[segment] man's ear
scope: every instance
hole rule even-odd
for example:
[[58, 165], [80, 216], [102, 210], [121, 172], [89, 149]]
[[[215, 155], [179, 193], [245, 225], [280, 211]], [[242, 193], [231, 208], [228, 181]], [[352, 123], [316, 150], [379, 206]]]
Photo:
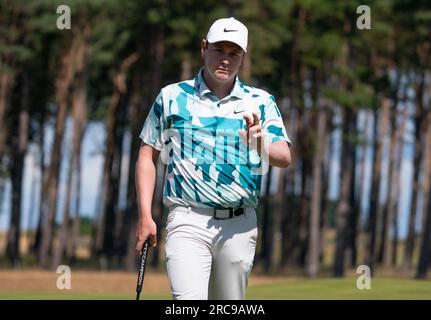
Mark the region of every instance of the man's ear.
[[245, 59], [246, 52], [243, 52], [242, 59], [241, 61], [240, 68], [242, 68], [244, 63]]
[[201, 56], [203, 60], [205, 57], [205, 52], [208, 47], [208, 43], [206, 39], [204, 39], [206, 38], [202, 39], [201, 44]]

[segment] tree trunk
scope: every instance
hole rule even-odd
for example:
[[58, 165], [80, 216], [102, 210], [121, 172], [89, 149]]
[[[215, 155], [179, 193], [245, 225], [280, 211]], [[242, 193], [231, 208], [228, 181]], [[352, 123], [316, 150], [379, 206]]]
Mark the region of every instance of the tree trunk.
[[[383, 262], [386, 268], [390, 265], [390, 259], [391, 249], [392, 243], [390, 237], [391, 231], [391, 227], [393, 220], [393, 210], [389, 209], [394, 206], [393, 205], [394, 200], [393, 195], [393, 190], [395, 175], [396, 174], [394, 169], [395, 161], [395, 149], [397, 141], [397, 136], [396, 119], [394, 115], [391, 115], [391, 124], [390, 128], [391, 132], [390, 136], [389, 165], [388, 173], [387, 190], [388, 198], [383, 210], [383, 229], [382, 236], [379, 248], [378, 259], [379, 264]], [[396, 105], [393, 108], [392, 113], [396, 115], [397, 112]]]
[[397, 126], [396, 124], [398, 112], [398, 89], [400, 80], [398, 76], [395, 94], [393, 98], [393, 105], [389, 112], [390, 121], [390, 125], [387, 130], [390, 132], [389, 159], [388, 177], [387, 184], [387, 200], [385, 205], [383, 209], [383, 217], [382, 226], [383, 228], [379, 248], [377, 262], [382, 263], [385, 259], [388, 264], [385, 263], [385, 267], [389, 265], [389, 260], [388, 258], [391, 251], [391, 245], [390, 236], [391, 226], [393, 219], [392, 215], [393, 211], [389, 210], [389, 206], [393, 206], [393, 189], [394, 175], [393, 171], [395, 159], [395, 149], [397, 138]]
[[[308, 140], [309, 134], [307, 122], [308, 118], [306, 113], [308, 112], [304, 107], [304, 92], [300, 94], [302, 102], [301, 113], [299, 118], [300, 130], [299, 128], [298, 136], [302, 137], [299, 142], [300, 151], [299, 152], [301, 159], [301, 165], [300, 169], [301, 183], [300, 206], [299, 210], [298, 235], [298, 247], [295, 259], [300, 267], [305, 267], [305, 259], [307, 255], [308, 247], [308, 231], [310, 207], [310, 200], [311, 178], [310, 174], [312, 168]], [[301, 78], [300, 84], [304, 83], [304, 79], [301, 75], [300, 80]], [[301, 87], [300, 91], [304, 91]]]
[[[335, 251], [334, 265], [333, 266], [334, 276], [339, 277], [344, 276], [345, 256], [348, 245], [349, 235], [351, 237], [352, 217], [354, 206], [354, 195], [354, 182], [352, 179], [355, 173], [355, 146], [352, 138], [356, 132], [357, 120], [356, 112], [352, 106], [342, 106], [342, 134], [341, 143], [342, 147], [340, 168], [340, 192], [339, 201], [336, 208], [335, 217], [336, 228]], [[348, 40], [342, 49], [342, 53], [340, 59], [340, 64], [347, 68], [353, 68], [353, 51], [351, 42]], [[340, 88], [347, 92], [351, 92], [353, 86], [350, 80], [346, 77], [342, 77]], [[351, 26], [349, 21], [345, 18], [343, 28], [346, 35], [351, 31]]]
[[[73, 164], [75, 155], [71, 155], [69, 163], [68, 173], [67, 180], [67, 184], [66, 197], [63, 210], [63, 217], [61, 226], [58, 232], [57, 241], [57, 245], [54, 249], [53, 257], [52, 262], [51, 269], [54, 270], [62, 263], [63, 255], [66, 245], [67, 238], [69, 237], [69, 225], [70, 207], [72, 192]], [[70, 149], [69, 154], [72, 153]]]
[[105, 202], [105, 196], [104, 192], [105, 184], [105, 176], [102, 172], [98, 186], [97, 191], [98, 189], [96, 198], [99, 199], [96, 204], [95, 213], [96, 211], [96, 218], [95, 218], [92, 230], [92, 241], [91, 250], [93, 256], [99, 256], [102, 248], [103, 242], [102, 244], [103, 238], [103, 232], [102, 234], [104, 219], [104, 210], [103, 206]]
[[[390, 126], [391, 133], [389, 154], [388, 187], [388, 199], [386, 207], [385, 205], [384, 219], [385, 229], [383, 237], [382, 235], [383, 240], [381, 244], [379, 258], [380, 262], [383, 262], [385, 267], [389, 269], [391, 262], [390, 258], [393, 251], [393, 245], [394, 243], [391, 238], [391, 229], [395, 235], [394, 225], [394, 221], [396, 213], [394, 207], [398, 197], [395, 193], [399, 187], [399, 182], [396, 175], [400, 176], [396, 169], [396, 149], [397, 143], [401, 138], [403, 140], [404, 128], [397, 129], [397, 123], [398, 113], [397, 104], [396, 102], [392, 108]], [[399, 159], [400, 163], [403, 159]]]
[[[355, 142], [351, 147], [351, 154], [350, 152], [351, 161], [350, 182], [349, 203], [350, 213], [348, 217], [348, 225], [346, 235], [346, 255], [348, 259], [349, 264], [352, 268], [356, 266], [357, 243], [359, 216], [360, 215], [356, 189], [357, 185], [356, 177], [357, 163], [357, 145]], [[355, 140], [358, 134], [357, 125], [357, 112], [354, 112], [354, 117], [352, 125], [350, 129], [351, 130], [350, 134]]]
[[[369, 140], [371, 127], [370, 124], [372, 121], [372, 113], [366, 111], [365, 114], [365, 121], [364, 119], [365, 125], [364, 129], [363, 138], [362, 153], [359, 161], [360, 163], [358, 183], [358, 188], [357, 209], [360, 215], [362, 211], [362, 207], [361, 203], [364, 196], [365, 191], [365, 187], [367, 183], [366, 174], [367, 150], [369, 146]], [[359, 221], [358, 222], [358, 236], [360, 236], [362, 228], [359, 224], [360, 220], [358, 216]], [[361, 242], [359, 242], [357, 250], [362, 250]], [[352, 262], [356, 263], [356, 259], [352, 257]]]
[[[431, 148], [425, 147], [423, 161], [423, 165], [422, 184], [421, 188], [423, 193], [421, 193], [423, 201], [422, 206], [422, 221], [421, 226], [426, 226], [426, 221], [427, 211], [429, 198], [428, 197], [430, 185], [430, 179], [426, 178], [430, 176], [431, 166]], [[426, 128], [425, 146], [426, 146], [431, 146], [431, 113], [428, 113], [428, 122]]]
[[301, 183], [301, 195], [298, 196], [296, 190], [297, 179], [304, 178], [304, 169], [306, 155], [303, 141], [306, 133], [303, 128], [304, 116], [304, 91], [303, 93], [304, 69], [303, 62], [301, 59], [300, 44], [304, 31], [307, 13], [305, 9], [299, 4], [295, 9], [294, 16], [296, 23], [294, 29], [291, 49], [289, 53], [289, 64], [285, 64], [286, 68], [282, 75], [285, 75], [287, 82], [287, 92], [290, 92], [291, 119], [290, 121], [293, 134], [301, 139], [295, 139], [292, 152], [295, 157], [295, 166], [287, 173], [287, 182], [288, 204], [284, 210], [285, 212], [282, 218], [282, 256], [281, 263], [284, 268], [291, 261], [296, 263], [300, 262], [306, 240], [308, 226], [305, 222], [304, 215], [307, 209], [305, 195], [305, 184]]
[[12, 180], [12, 210], [10, 226], [8, 231], [6, 253], [13, 267], [18, 267], [20, 264], [20, 259], [21, 214], [22, 186], [23, 181], [24, 161], [28, 143], [29, 116], [28, 111], [29, 95], [28, 91], [29, 87], [28, 77], [25, 72], [21, 77], [16, 104], [18, 107], [15, 114], [16, 118], [12, 125], [11, 131], [12, 145], [12, 160], [10, 164], [10, 169]]
[[55, 49], [53, 51], [49, 35], [44, 41], [40, 51], [37, 51], [37, 55], [34, 59], [42, 62], [42, 64], [36, 63], [36, 70], [31, 65], [29, 71], [32, 75], [32, 85], [31, 87], [32, 105], [37, 108], [32, 113], [36, 127], [34, 133], [32, 134], [35, 144], [37, 144], [37, 150], [34, 154], [38, 161], [35, 161], [35, 183], [33, 187], [38, 191], [38, 195], [35, 195], [34, 200], [39, 199], [37, 206], [33, 206], [32, 210], [34, 214], [35, 224], [36, 229], [29, 241], [29, 252], [37, 259], [40, 247], [42, 232], [42, 223], [44, 216], [43, 201], [46, 193], [45, 189], [46, 185], [45, 150], [45, 124], [49, 106], [48, 102], [52, 94], [52, 85], [50, 67], [52, 59], [59, 60], [59, 56]]
[[84, 22], [83, 33], [80, 38], [80, 44], [77, 55], [76, 66], [76, 74], [74, 86], [74, 92], [72, 100], [73, 132], [72, 160], [71, 164], [73, 169], [73, 177], [75, 192], [75, 216], [73, 220], [71, 234], [69, 241], [67, 241], [67, 256], [69, 261], [73, 263], [75, 259], [79, 240], [80, 228], [80, 203], [81, 181], [81, 149], [87, 121], [87, 73], [89, 54], [89, 43], [92, 32], [91, 25]]
[[55, 100], [58, 110], [56, 121], [54, 141], [52, 148], [50, 165], [47, 174], [46, 184], [44, 187], [46, 190], [45, 198], [43, 199], [44, 213], [42, 225], [43, 230], [38, 258], [39, 267], [48, 267], [48, 259], [51, 248], [56, 211], [61, 157], [61, 149], [63, 141], [68, 104], [69, 92], [74, 72], [74, 68], [73, 59], [75, 55], [75, 45], [76, 35], [72, 34], [72, 38], [67, 37], [64, 51], [61, 56], [61, 63], [58, 77], [55, 83]]
[[[113, 248], [113, 252], [115, 256], [118, 268], [120, 267], [121, 261], [120, 242], [122, 226], [124, 222], [125, 211], [120, 209], [120, 187], [122, 170], [124, 143], [124, 134], [126, 130], [127, 107], [129, 98], [129, 93], [121, 99], [117, 123], [117, 127], [115, 133], [115, 147], [114, 164], [112, 168], [112, 195], [114, 195], [114, 208], [115, 221], [113, 229], [108, 236], [112, 237], [114, 243]], [[104, 231], [108, 233], [108, 230]]]
[[[36, 215], [37, 207], [32, 206], [29, 210], [28, 214], [27, 227], [29, 237], [28, 239], [28, 243], [27, 252], [30, 254], [32, 251], [32, 237], [34, 233], [33, 229], [32, 231], [32, 227], [34, 224], [34, 219]], [[37, 203], [37, 195], [36, 191], [38, 180], [37, 175], [37, 171], [35, 163], [33, 161], [32, 165], [31, 174], [31, 188], [29, 198], [32, 204], [33, 203]], [[32, 156], [35, 157], [35, 153], [32, 153]]]
[[[420, 250], [418, 268], [417, 266], [416, 279], [425, 279], [428, 271], [430, 267], [431, 257], [431, 189], [429, 189], [428, 200], [428, 206], [426, 214], [425, 223], [423, 227], [423, 232]], [[431, 179], [431, 174], [429, 174], [427, 179]]]
[[421, 161], [423, 153], [423, 145], [422, 147], [423, 140], [422, 136], [423, 132], [423, 120], [426, 116], [424, 113], [423, 100], [425, 81], [424, 71], [422, 72], [420, 81], [416, 89], [416, 95], [415, 128], [414, 132], [415, 142], [414, 158], [413, 188], [408, 225], [408, 232], [404, 255], [404, 263], [403, 267], [407, 270], [411, 269], [413, 260], [413, 254], [415, 245], [416, 231], [416, 218], [418, 203], [418, 197], [420, 185], [420, 179]]
[[118, 111], [120, 107], [121, 99], [127, 92], [126, 77], [128, 70], [139, 58], [139, 54], [135, 52], [123, 60], [119, 69], [115, 74], [113, 79], [114, 89], [109, 108], [107, 118], [107, 148], [105, 154], [105, 162], [103, 171], [104, 183], [102, 195], [104, 197], [101, 221], [101, 225], [98, 226], [97, 235], [98, 244], [97, 253], [105, 255], [110, 259], [114, 253], [114, 240], [112, 233], [115, 227], [115, 218], [118, 194], [115, 193], [114, 186], [117, 185], [116, 178], [114, 175], [115, 170], [115, 166], [116, 134], [118, 123]]
[[331, 146], [334, 142], [331, 139], [331, 123], [328, 118], [328, 115], [326, 115], [327, 119], [326, 121], [326, 125], [328, 128], [324, 139], [323, 156], [321, 184], [322, 185], [321, 194], [322, 194], [321, 199], [320, 226], [320, 251], [319, 260], [321, 264], [324, 261], [325, 247], [325, 235], [328, 228], [329, 202], [328, 198], [329, 180], [330, 175], [331, 151]]
[[388, 120], [389, 104], [389, 100], [383, 97], [382, 105], [381, 118], [379, 122], [376, 109], [374, 112], [374, 132], [373, 134], [374, 144], [372, 180], [369, 211], [368, 214], [368, 222], [367, 231], [368, 235], [366, 257], [366, 264], [373, 270], [376, 260], [376, 242], [377, 222], [379, 206], [380, 190], [381, 167], [383, 152], [383, 143]]
[[352, 210], [350, 206], [351, 178], [351, 171], [354, 171], [352, 159], [351, 155], [353, 151], [352, 143], [350, 140], [351, 129], [354, 124], [355, 126], [355, 115], [351, 109], [344, 107], [342, 111], [343, 115], [342, 149], [341, 160], [341, 168], [344, 168], [340, 172], [340, 199], [336, 211], [336, 244], [334, 266], [334, 275], [341, 278], [344, 274], [345, 253], [347, 242], [348, 220]]
[[323, 158], [325, 142], [326, 132], [326, 112], [322, 110], [322, 106], [318, 106], [319, 108], [317, 122], [317, 140], [315, 144], [315, 153], [313, 163], [313, 184], [311, 204], [310, 229], [309, 232], [309, 252], [307, 272], [310, 277], [316, 277], [318, 273], [319, 269], [320, 245], [321, 238], [320, 233], [320, 221], [319, 221], [321, 209], [322, 174]]
[[[10, 104], [10, 100], [15, 82], [15, 71], [14, 69], [15, 59], [13, 51], [9, 52], [3, 49], [0, 55], [0, 166], [4, 154], [7, 135], [7, 129], [5, 116]], [[18, 45], [18, 36], [22, 13], [22, 8], [20, 3], [15, 1], [13, 5], [10, 3], [8, 7], [1, 14], [1, 21], [2, 25], [8, 26], [8, 32], [2, 35], [2, 46], [5, 47], [14, 46]]]
[[[102, 213], [103, 219], [102, 228], [98, 230], [101, 240], [102, 238], [101, 246], [98, 253], [105, 256], [110, 260], [114, 254], [114, 232], [117, 208], [118, 203], [117, 199], [118, 195], [116, 188], [118, 178], [117, 174], [119, 165], [117, 161], [116, 152], [117, 146], [116, 136], [119, 116], [118, 113], [120, 105], [121, 93], [115, 80], [114, 79], [115, 86], [114, 93], [112, 97], [107, 117], [107, 138], [105, 156], [105, 162], [103, 172], [104, 177], [103, 194], [103, 208]], [[115, 77], [116, 79], [119, 74], [117, 73]]]
[[[136, 201], [135, 182], [135, 166], [139, 145], [137, 137], [150, 108], [146, 108], [144, 112], [138, 109], [138, 114], [143, 115], [136, 124], [135, 135], [132, 136], [132, 143], [136, 139], [135, 149], [131, 149], [131, 158], [136, 160], [130, 164], [129, 178], [131, 182], [129, 184], [128, 199], [133, 198], [132, 206], [133, 214], [132, 220], [126, 223], [132, 223], [130, 235], [128, 241], [128, 246], [127, 263], [128, 269], [132, 268], [136, 255], [135, 247], [136, 243], [136, 225], [138, 218], [138, 210]], [[151, 54], [153, 61], [152, 67], [150, 71], [151, 85], [150, 95], [147, 100], [152, 102], [160, 91], [161, 83], [161, 77], [163, 70], [163, 61], [165, 57], [166, 42], [165, 39], [165, 31], [163, 27], [159, 27], [154, 32], [155, 36], [151, 40]], [[159, 175], [161, 173], [157, 169], [157, 174], [155, 190], [160, 190], [160, 194], [156, 192], [152, 203], [153, 217], [159, 231], [163, 224], [164, 210], [163, 203], [164, 172], [161, 178]], [[191, 79], [191, 74], [192, 64], [189, 57], [185, 56], [182, 62], [182, 72], [180, 76], [180, 80]], [[152, 249], [151, 263], [154, 268], [159, 262], [161, 243], [161, 232], [157, 232], [157, 242], [159, 245]], [[163, 173], [167, 166], [163, 166]]]
[[263, 267], [266, 273], [270, 270], [271, 264], [272, 237], [273, 230], [271, 209], [270, 200], [270, 188], [272, 177], [272, 166], [270, 166], [267, 173], [267, 178], [265, 188], [265, 196], [262, 202], [262, 232], [261, 230], [262, 237], [260, 257], [263, 262]]
[[[281, 252], [281, 267], [285, 268], [289, 261], [292, 252], [291, 248], [294, 241], [296, 231], [295, 224], [295, 212], [297, 211], [296, 204], [295, 183], [297, 166], [293, 165], [291, 169], [286, 172], [286, 189], [285, 200], [283, 203], [283, 207], [279, 210], [282, 210], [281, 231], [282, 235]], [[297, 120], [296, 122], [298, 111], [292, 105], [291, 99], [290, 102], [289, 123], [288, 127], [291, 128], [291, 132], [292, 136], [290, 138], [294, 141], [292, 151], [293, 159], [298, 159], [297, 158], [297, 144], [296, 146]], [[296, 163], [295, 160], [292, 162]]]
[[302, 63], [297, 69], [299, 111], [297, 120], [298, 136], [302, 139], [298, 139], [297, 158], [301, 160], [297, 162], [300, 163], [299, 169], [300, 185], [299, 207], [296, 212], [298, 219], [296, 227], [298, 230], [298, 235], [297, 242], [292, 253], [293, 259], [301, 268], [304, 267], [308, 249], [308, 234], [310, 205], [311, 183], [311, 172], [312, 166], [311, 153], [309, 149], [310, 138], [310, 133], [308, 128], [311, 117], [305, 107], [305, 94], [304, 90], [305, 76], [305, 68]]
[[280, 269], [283, 267], [282, 259], [283, 243], [283, 216], [285, 209], [287, 201], [286, 200], [286, 187], [287, 181], [288, 169], [280, 168], [278, 184], [276, 198], [276, 207], [274, 211], [274, 224], [276, 231], [273, 236], [273, 242], [278, 244], [276, 245], [277, 251], [273, 250], [272, 257], [273, 265]]
[[393, 199], [394, 197], [394, 205], [388, 208], [394, 212], [389, 214], [393, 216], [393, 230], [394, 232], [392, 240], [392, 257], [391, 262], [392, 266], [396, 267], [397, 262], [398, 250], [398, 226], [399, 216], [398, 209], [400, 201], [400, 187], [402, 163], [403, 160], [404, 138], [405, 131], [408, 119], [407, 111], [407, 107], [405, 105], [404, 109], [403, 116], [400, 127], [399, 132], [396, 160], [396, 166], [394, 169], [395, 173], [394, 188], [395, 193]]
[[76, 183], [75, 184], [75, 205], [74, 207], [76, 211], [73, 219], [70, 239], [67, 243], [67, 256], [68, 260], [72, 265], [75, 263], [77, 250], [79, 244], [80, 232], [80, 205], [81, 183], [81, 144], [85, 130], [86, 129], [82, 128], [81, 137], [77, 137], [80, 141], [79, 146], [77, 146], [78, 150], [76, 151], [77, 157], [74, 159], [75, 163], [73, 164], [75, 172], [74, 175]]
[[3, 156], [5, 148], [5, 140], [7, 135], [6, 130], [6, 117], [5, 119], [6, 112], [10, 103], [10, 98], [14, 84], [14, 77], [9, 73], [0, 73], [0, 162]]
[[[420, 251], [419, 256], [419, 261], [417, 269], [416, 278], [419, 279], [425, 279], [427, 272], [430, 268], [431, 256], [431, 189], [429, 186], [429, 182], [431, 179], [431, 153], [428, 147], [425, 152], [425, 156], [424, 181], [427, 185], [423, 188], [424, 192], [424, 204], [426, 204], [426, 208], [424, 205], [424, 221], [422, 229], [422, 235]], [[428, 113], [427, 125], [427, 129], [426, 146], [431, 146], [431, 113]]]
[[45, 192], [44, 188], [45, 184], [45, 154], [44, 150], [45, 142], [45, 127], [46, 109], [44, 105], [40, 110], [40, 114], [38, 120], [38, 132], [37, 136], [39, 153], [40, 177], [40, 187], [39, 198], [41, 199], [39, 203], [38, 214], [38, 221], [35, 234], [32, 245], [32, 253], [37, 256], [40, 249], [40, 244], [42, 236], [42, 227], [44, 215], [43, 204], [43, 200], [45, 197]]
[[[73, 224], [74, 233], [69, 232], [70, 215], [70, 205], [72, 201], [73, 187], [79, 179], [77, 173], [81, 155], [81, 145], [82, 141], [86, 115], [86, 69], [88, 53], [88, 43], [90, 35], [90, 27], [87, 23], [82, 29], [84, 30], [83, 35], [77, 35], [76, 49], [76, 53], [74, 57], [75, 73], [76, 75], [74, 83], [74, 88], [72, 100], [73, 132], [72, 149], [71, 147], [67, 184], [66, 199], [63, 211], [63, 219], [61, 228], [59, 232], [58, 240], [58, 244], [55, 251], [51, 269], [54, 269], [61, 264], [65, 251], [71, 251], [68, 255], [70, 258], [74, 253], [73, 242], [77, 242], [77, 232], [79, 232], [79, 202], [77, 203], [75, 217]], [[75, 195], [79, 200], [79, 188], [75, 188]]]
[[165, 56], [165, 50], [166, 48], [164, 28], [160, 28], [155, 31], [155, 37], [152, 42], [151, 52], [153, 58], [152, 62], [151, 75], [151, 96], [154, 100], [160, 90], [163, 68], [162, 69], [163, 64], [163, 60]]

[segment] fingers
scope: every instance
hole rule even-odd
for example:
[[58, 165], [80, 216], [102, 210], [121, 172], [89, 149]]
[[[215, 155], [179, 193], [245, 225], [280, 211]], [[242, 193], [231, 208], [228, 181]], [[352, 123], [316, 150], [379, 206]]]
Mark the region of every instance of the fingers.
[[243, 141], [245, 143], [251, 143], [252, 141], [252, 139], [258, 139], [263, 137], [264, 135], [260, 127], [258, 126], [254, 127], [251, 127], [249, 131], [239, 130], [238, 129], [238, 133], [240, 137]]
[[256, 118], [254, 118], [254, 120], [253, 125], [249, 128], [248, 133], [249, 133], [248, 142], [251, 143], [252, 141], [252, 139], [256, 139], [261, 137], [262, 135], [262, 130], [260, 125], [258, 121], [260, 120], [258, 118], [256, 124]]
[[240, 130], [239, 128], [238, 133], [241, 139], [245, 142], [247, 141], [247, 131], [245, 131], [241, 129]]
[[247, 127], [247, 129], [252, 125], [253, 121], [253, 120], [252, 116], [248, 115], [249, 114], [244, 114], [244, 116], [243, 117], [246, 123]]
[[156, 235], [150, 235], [149, 239], [149, 243], [150, 247], [156, 247], [157, 243], [157, 239]]
[[259, 138], [263, 137], [263, 135], [261, 131], [259, 132], [258, 132], [252, 135], [253, 138]]
[[253, 116], [253, 122], [252, 126], [258, 125], [259, 123], [259, 118], [257, 114], [253, 112], [252, 114]]
[[261, 125], [254, 125], [256, 126], [252, 126], [249, 130], [250, 137], [251, 136], [252, 136], [256, 133], [260, 133], [262, 130], [260, 126]]
[[258, 116], [257, 113], [253, 112], [251, 116], [245, 113], [243, 117], [246, 123], [248, 129], [249, 128], [258, 125], [260, 121]]
[[136, 235], [137, 241], [136, 250], [140, 256], [141, 254], [142, 248], [145, 241], [148, 239], [149, 245], [151, 247], [155, 247], [157, 244], [157, 227], [153, 220], [151, 219], [145, 219], [139, 221], [137, 226]]
[[157, 238], [155, 233], [154, 235], [144, 236], [139, 237], [137, 242], [136, 249], [137, 252], [139, 256], [142, 254], [142, 248], [144, 243], [148, 238], [149, 242], [149, 247], [156, 247], [157, 245]]
[[142, 254], [142, 250], [143, 244], [145, 240], [141, 239], [143, 240], [140, 240], [137, 242], [136, 249], [138, 255], [140, 256]]

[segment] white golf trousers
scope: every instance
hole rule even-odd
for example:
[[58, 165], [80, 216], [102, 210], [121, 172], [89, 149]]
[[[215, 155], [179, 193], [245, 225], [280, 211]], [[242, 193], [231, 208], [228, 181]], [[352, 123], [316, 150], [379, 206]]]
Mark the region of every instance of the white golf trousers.
[[248, 276], [252, 268], [255, 252], [257, 236], [257, 229], [256, 212], [254, 208], [246, 208], [246, 213], [229, 219], [221, 220], [213, 218], [211, 209], [202, 209], [177, 206], [170, 208], [166, 226], [167, 233], [166, 238], [166, 250], [167, 272], [171, 288], [173, 299], [200, 300], [209, 299], [213, 300], [226, 299], [232, 300], [237, 299], [244, 299], [248, 280]]

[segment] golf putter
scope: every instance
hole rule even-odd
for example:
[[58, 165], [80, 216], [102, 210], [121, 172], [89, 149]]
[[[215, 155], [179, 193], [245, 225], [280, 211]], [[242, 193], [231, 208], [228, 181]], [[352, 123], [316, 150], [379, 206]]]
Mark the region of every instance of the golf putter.
[[149, 240], [147, 239], [144, 243], [142, 248], [141, 255], [140, 265], [137, 282], [136, 293], [136, 300], [139, 300], [140, 295], [142, 288], [143, 281], [144, 277], [148, 250]]

